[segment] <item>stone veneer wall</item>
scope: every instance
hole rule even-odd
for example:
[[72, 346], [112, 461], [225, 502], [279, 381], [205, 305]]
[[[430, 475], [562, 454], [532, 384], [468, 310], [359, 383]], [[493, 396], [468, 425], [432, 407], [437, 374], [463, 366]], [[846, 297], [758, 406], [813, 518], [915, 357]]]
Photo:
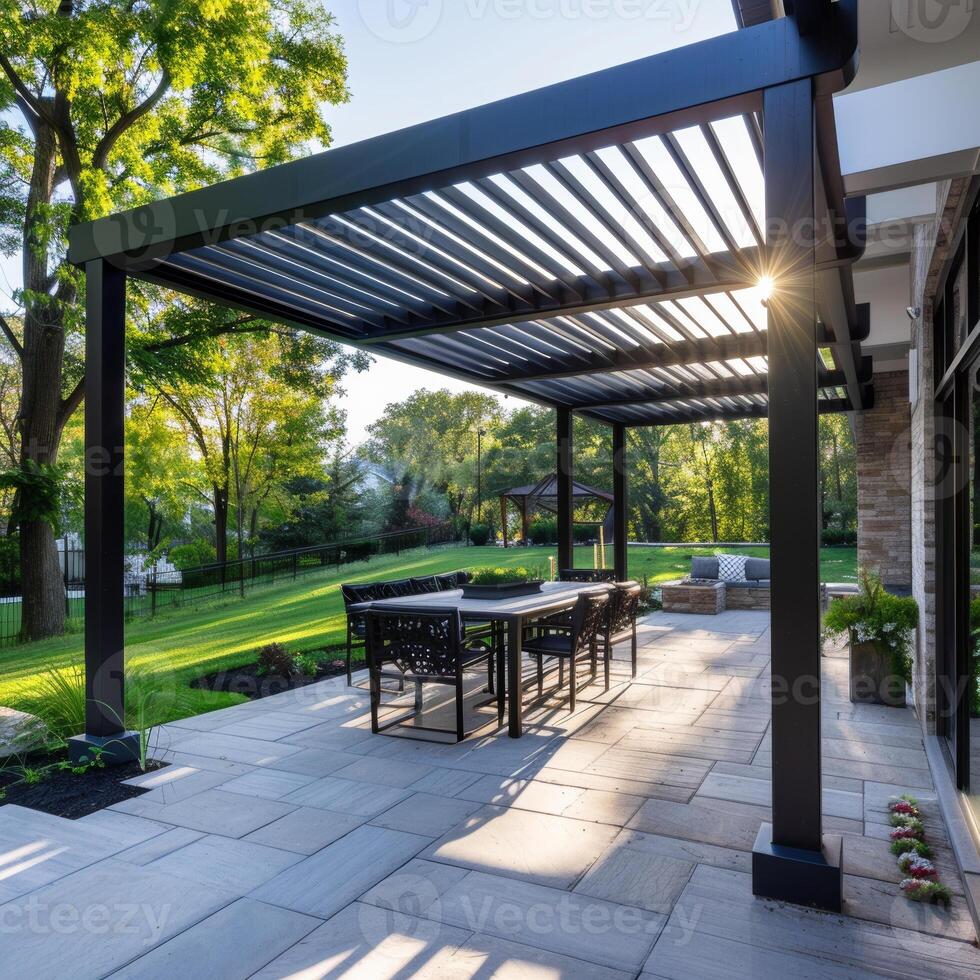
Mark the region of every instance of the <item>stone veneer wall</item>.
[[912, 583], [912, 523], [910, 489], [911, 473], [910, 412], [908, 373], [899, 371], [875, 374], [875, 404], [872, 410], [858, 413], [855, 418], [858, 489], [858, 559], [860, 567], [876, 570], [885, 584], [907, 587]]

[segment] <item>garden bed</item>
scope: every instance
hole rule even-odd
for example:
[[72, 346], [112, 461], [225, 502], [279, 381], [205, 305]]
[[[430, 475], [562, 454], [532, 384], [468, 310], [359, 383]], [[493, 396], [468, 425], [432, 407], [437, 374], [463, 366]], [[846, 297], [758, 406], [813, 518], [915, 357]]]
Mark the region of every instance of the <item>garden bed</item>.
[[[205, 675], [190, 682], [193, 688], [243, 695], [252, 700], [260, 699], [311, 685], [328, 678], [344, 675], [346, 671], [345, 660], [341, 658], [323, 661], [315, 675], [297, 674], [286, 675], [263, 672], [258, 662]], [[364, 663], [355, 662], [352, 666], [354, 670], [362, 668]]]
[[[63, 753], [34, 756], [0, 770], [0, 788], [3, 792], [0, 805], [14, 804], [68, 819], [76, 819], [96, 812], [121, 801], [142, 795], [147, 789], [130, 785], [124, 785], [124, 781], [140, 775], [145, 771], [156, 771], [169, 764], [150, 760], [144, 771], [136, 761], [118, 766], [92, 767], [80, 775], [68, 769], [55, 768], [66, 759]], [[23, 782], [25, 769], [42, 774], [38, 782]]]

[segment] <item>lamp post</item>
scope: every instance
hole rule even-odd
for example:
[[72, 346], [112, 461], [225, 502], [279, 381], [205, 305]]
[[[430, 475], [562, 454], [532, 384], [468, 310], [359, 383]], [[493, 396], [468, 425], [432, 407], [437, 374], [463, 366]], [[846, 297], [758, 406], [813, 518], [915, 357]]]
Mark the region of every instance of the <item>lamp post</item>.
[[485, 430], [480, 428], [477, 433], [478, 437], [477, 480], [477, 519], [478, 523], [482, 524], [482, 438], [485, 434]]

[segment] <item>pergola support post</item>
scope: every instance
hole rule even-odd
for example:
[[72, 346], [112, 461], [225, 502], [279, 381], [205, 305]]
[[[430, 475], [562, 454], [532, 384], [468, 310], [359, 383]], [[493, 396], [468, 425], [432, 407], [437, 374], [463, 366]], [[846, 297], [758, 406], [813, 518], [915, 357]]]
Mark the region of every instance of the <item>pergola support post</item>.
[[772, 642], [772, 824], [762, 824], [753, 853], [753, 891], [757, 895], [838, 912], [842, 909], [841, 838], [823, 837], [821, 810], [821, 634], [819, 536], [820, 531], [818, 429], [817, 329], [814, 204], [815, 166], [815, 113], [812, 81], [804, 80], [766, 90], [764, 112], [768, 271], [776, 287], [769, 304], [769, 407]]
[[69, 740], [69, 756], [74, 762], [98, 749], [104, 762], [121, 763], [138, 758], [139, 736], [125, 730], [124, 682], [124, 522], [125, 316], [126, 273], [103, 259], [86, 262], [85, 537], [85, 733]]
[[626, 437], [626, 425], [617, 423], [612, 426], [613, 460], [613, 486], [614, 568], [617, 581], [622, 582], [628, 580], [628, 491]]
[[558, 408], [556, 412], [557, 462], [557, 514], [558, 564], [559, 572], [563, 569], [570, 569], [574, 567], [573, 535], [573, 416], [571, 410], [566, 408]]

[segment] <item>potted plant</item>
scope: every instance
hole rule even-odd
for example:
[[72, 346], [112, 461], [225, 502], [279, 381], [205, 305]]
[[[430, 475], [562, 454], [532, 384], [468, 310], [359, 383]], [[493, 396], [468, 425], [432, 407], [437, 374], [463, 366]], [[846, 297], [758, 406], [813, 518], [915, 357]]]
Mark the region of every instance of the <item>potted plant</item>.
[[918, 624], [918, 606], [914, 599], [892, 595], [883, 587], [879, 577], [863, 569], [860, 576], [860, 589], [857, 595], [840, 598], [832, 602], [824, 620], [825, 631], [832, 637], [848, 636], [850, 653], [850, 699], [854, 702], [902, 706], [906, 705], [906, 685], [911, 682], [913, 636]]
[[507, 568], [486, 567], [474, 569], [470, 580], [463, 585], [463, 597], [471, 599], [501, 599], [533, 594], [541, 591], [543, 578], [525, 567]]

